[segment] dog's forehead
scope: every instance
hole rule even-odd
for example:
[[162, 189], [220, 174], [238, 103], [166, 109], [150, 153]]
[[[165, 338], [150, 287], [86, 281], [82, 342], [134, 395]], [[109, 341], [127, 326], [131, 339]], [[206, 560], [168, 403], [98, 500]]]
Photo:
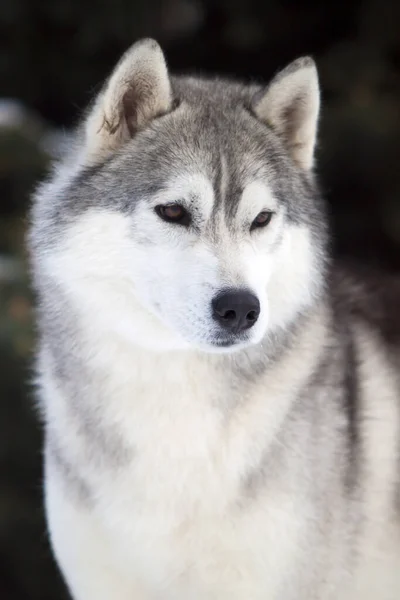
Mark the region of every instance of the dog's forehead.
[[124, 167], [120, 172], [126, 173], [128, 181], [134, 176], [136, 186], [154, 191], [153, 195], [175, 195], [178, 201], [180, 197], [187, 200], [197, 198], [205, 201], [213, 196], [215, 206], [220, 207], [228, 198], [231, 208], [236, 207], [240, 200], [248, 201], [253, 198], [266, 201], [270, 199], [278, 171], [277, 149], [267, 132], [249, 117], [244, 117], [240, 112], [222, 115], [200, 110], [195, 111], [187, 110], [181, 115], [175, 115], [158, 124], [134, 141], [130, 152], [123, 157]]
[[260, 171], [273, 170], [283, 157], [283, 150], [273, 132], [261, 123], [240, 104], [219, 104], [213, 99], [208, 102], [203, 102], [198, 105], [184, 103], [179, 109], [153, 122], [151, 126], [134, 140], [132, 150], [140, 160], [142, 165], [152, 169], [158, 169], [153, 174], [163, 174], [166, 170], [173, 173], [188, 169], [200, 169], [211, 175], [220, 172], [224, 165], [232, 178], [233, 174], [237, 179], [254, 178]]

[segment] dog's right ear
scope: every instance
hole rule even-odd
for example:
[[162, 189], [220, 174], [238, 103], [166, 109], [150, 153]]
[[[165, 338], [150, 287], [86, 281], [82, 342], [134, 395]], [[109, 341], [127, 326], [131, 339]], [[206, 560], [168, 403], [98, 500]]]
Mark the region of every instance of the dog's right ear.
[[139, 130], [143, 128], [154, 118], [168, 112], [172, 107], [172, 92], [166, 62], [162, 51], [157, 42], [151, 39], [143, 39], [132, 46], [122, 57], [102, 90], [86, 120], [84, 133], [85, 137], [86, 161], [94, 163], [105, 158], [128, 140]]

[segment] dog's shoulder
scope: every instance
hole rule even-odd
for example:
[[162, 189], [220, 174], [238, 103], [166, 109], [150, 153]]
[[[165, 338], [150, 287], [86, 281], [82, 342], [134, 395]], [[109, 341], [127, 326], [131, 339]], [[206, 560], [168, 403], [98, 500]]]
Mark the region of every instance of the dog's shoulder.
[[330, 294], [334, 314], [339, 320], [351, 323], [357, 322], [379, 336], [382, 343], [391, 347], [391, 350], [398, 353], [398, 358], [400, 363], [400, 275], [389, 271], [351, 262], [343, 263], [337, 262], [331, 270], [329, 278]]

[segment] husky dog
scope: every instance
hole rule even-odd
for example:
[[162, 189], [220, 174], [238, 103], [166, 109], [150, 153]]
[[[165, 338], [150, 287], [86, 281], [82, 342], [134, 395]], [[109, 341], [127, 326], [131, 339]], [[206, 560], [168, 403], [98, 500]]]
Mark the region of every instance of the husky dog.
[[387, 600], [400, 598], [400, 374], [400, 283], [393, 276], [381, 283], [369, 272], [355, 276], [330, 262], [325, 209], [312, 171], [319, 110], [319, 90], [316, 66], [311, 58], [298, 58], [264, 87], [217, 79], [170, 76], [160, 47], [154, 40], [141, 40], [124, 55], [78, 129], [74, 145], [35, 196], [29, 241], [34, 282], [38, 295], [39, 342], [37, 372], [40, 404], [45, 424], [45, 500], [49, 532], [57, 562], [74, 600]]

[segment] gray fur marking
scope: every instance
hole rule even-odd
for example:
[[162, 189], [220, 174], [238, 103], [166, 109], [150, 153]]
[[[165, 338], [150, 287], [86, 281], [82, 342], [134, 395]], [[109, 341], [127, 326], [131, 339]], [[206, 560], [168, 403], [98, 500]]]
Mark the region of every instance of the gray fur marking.
[[82, 506], [92, 506], [93, 503], [92, 492], [87, 482], [79, 473], [79, 469], [77, 465], [72, 465], [68, 460], [56, 442], [54, 437], [49, 433], [46, 446], [46, 460], [52, 467], [56, 469], [58, 475], [62, 480], [65, 486], [66, 493]]

